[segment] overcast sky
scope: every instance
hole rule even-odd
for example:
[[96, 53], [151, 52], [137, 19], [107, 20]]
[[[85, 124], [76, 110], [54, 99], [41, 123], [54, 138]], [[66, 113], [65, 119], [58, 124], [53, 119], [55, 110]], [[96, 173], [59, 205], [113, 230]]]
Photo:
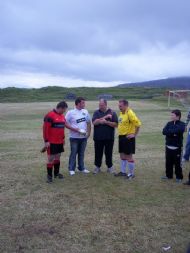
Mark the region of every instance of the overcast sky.
[[141, 81], [180, 76], [190, 76], [190, 0], [184, 0], [68, 0], [0, 0], [0, 87], [14, 86], [19, 87], [39, 87], [51, 85], [72, 87], [77, 86], [111, 86], [121, 83]]

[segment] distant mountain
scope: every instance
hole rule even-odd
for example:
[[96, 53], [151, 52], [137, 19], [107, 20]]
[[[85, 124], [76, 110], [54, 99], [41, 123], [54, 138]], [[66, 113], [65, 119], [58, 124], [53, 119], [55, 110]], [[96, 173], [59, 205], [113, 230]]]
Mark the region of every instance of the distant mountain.
[[133, 86], [140, 87], [153, 87], [158, 88], [160, 87], [165, 88], [182, 89], [190, 89], [190, 77], [177, 77], [175, 78], [171, 78], [163, 79], [148, 81], [132, 83], [119, 84], [117, 87], [125, 88], [126, 87], [135, 87]]

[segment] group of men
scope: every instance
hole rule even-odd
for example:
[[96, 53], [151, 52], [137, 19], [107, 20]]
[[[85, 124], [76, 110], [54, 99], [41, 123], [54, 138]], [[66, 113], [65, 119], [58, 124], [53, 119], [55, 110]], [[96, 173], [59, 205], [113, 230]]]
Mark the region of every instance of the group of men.
[[[105, 99], [99, 99], [99, 109], [94, 111], [92, 121], [89, 113], [85, 108], [85, 99], [79, 96], [75, 101], [75, 108], [67, 112], [65, 116], [64, 115], [68, 107], [66, 102], [64, 101], [59, 102], [54, 110], [45, 115], [43, 127], [43, 136], [48, 157], [47, 166], [47, 182], [50, 183], [53, 181], [53, 171], [55, 178], [63, 179], [63, 176], [60, 172], [60, 158], [61, 154], [64, 150], [65, 134], [65, 127], [70, 130], [69, 136], [70, 144], [70, 152], [68, 168], [71, 176], [75, 175], [76, 165], [78, 159], [78, 170], [83, 173], [87, 173], [91, 172], [85, 167], [84, 161], [84, 157], [87, 141], [91, 133], [91, 120], [94, 127], [94, 131], [93, 135], [95, 156], [94, 162], [95, 166], [93, 173], [96, 174], [102, 171], [101, 169], [103, 154], [105, 154], [107, 168], [107, 172], [113, 174], [118, 177], [125, 177], [128, 179], [134, 178], [135, 163], [132, 155], [135, 153], [135, 139], [139, 131], [141, 123], [137, 116], [129, 106], [128, 101], [124, 99], [119, 100], [119, 105], [120, 113], [118, 118], [117, 114], [110, 108], [109, 108]], [[120, 173], [115, 173], [112, 156], [114, 143], [115, 129], [118, 126], [119, 140], [120, 166]], [[128, 173], [125, 171], [128, 165]]]
[[[94, 111], [92, 119], [89, 113], [85, 108], [85, 99], [79, 96], [75, 101], [75, 108], [66, 112], [68, 106], [66, 102], [62, 101], [57, 104], [56, 108], [45, 115], [43, 127], [43, 136], [45, 144], [44, 150], [47, 151], [48, 160], [47, 163], [47, 182], [50, 183], [53, 181], [53, 171], [54, 173], [54, 178], [64, 179], [60, 171], [60, 157], [62, 152], [64, 152], [65, 134], [65, 127], [70, 130], [69, 136], [70, 144], [70, 153], [68, 166], [69, 174], [74, 177], [78, 159], [78, 170], [83, 173], [87, 173], [91, 172], [85, 166], [84, 161], [84, 157], [87, 141], [91, 133], [91, 121], [94, 128], [93, 134], [94, 146], [94, 163], [95, 167], [93, 173], [96, 174], [101, 172], [102, 159], [104, 153], [108, 173], [112, 173], [118, 177], [124, 177], [132, 180], [135, 176], [135, 163], [133, 157], [135, 153], [135, 141], [141, 125], [141, 122], [134, 112], [129, 106], [128, 101], [124, 99], [119, 100], [118, 106], [120, 111], [119, 117], [107, 104], [105, 99], [99, 99], [99, 109]], [[190, 111], [188, 114], [186, 124], [181, 121], [181, 110], [173, 110], [171, 113], [171, 119], [163, 129], [163, 133], [166, 137], [166, 161], [165, 165], [166, 169], [166, 175], [161, 178], [166, 180], [173, 179], [173, 169], [175, 166], [176, 182], [181, 182], [183, 178], [182, 167], [182, 162], [189, 161], [190, 155], [190, 129], [189, 129], [184, 156], [182, 158], [183, 134], [190, 120]], [[120, 157], [120, 172], [116, 174], [113, 164], [113, 150], [115, 135], [115, 128], [118, 128], [118, 142]], [[185, 184], [190, 186], [190, 172], [188, 180]]]

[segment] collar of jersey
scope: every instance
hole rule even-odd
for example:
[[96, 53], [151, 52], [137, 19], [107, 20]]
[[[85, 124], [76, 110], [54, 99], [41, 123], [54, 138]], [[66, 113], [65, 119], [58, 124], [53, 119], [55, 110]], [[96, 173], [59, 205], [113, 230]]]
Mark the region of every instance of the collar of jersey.
[[129, 108], [127, 109], [126, 110], [124, 113], [120, 112], [120, 116], [121, 115], [127, 114], [127, 113], [129, 110]]

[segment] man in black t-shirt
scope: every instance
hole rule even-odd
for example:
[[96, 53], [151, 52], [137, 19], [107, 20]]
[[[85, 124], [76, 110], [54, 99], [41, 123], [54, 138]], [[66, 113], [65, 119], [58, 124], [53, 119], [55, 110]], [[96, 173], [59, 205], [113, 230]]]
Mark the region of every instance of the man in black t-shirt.
[[114, 143], [114, 138], [115, 128], [116, 128], [118, 124], [118, 120], [117, 116], [115, 112], [109, 108], [107, 108], [107, 101], [104, 99], [100, 99], [99, 102], [99, 109], [95, 111], [92, 118], [92, 122], [94, 126], [94, 136], [93, 136], [95, 152], [95, 168], [93, 173], [96, 174], [100, 172], [101, 168], [103, 153], [105, 153], [106, 163], [108, 169], [107, 170], [108, 173], [114, 173], [114, 170], [112, 160], [113, 147]]

